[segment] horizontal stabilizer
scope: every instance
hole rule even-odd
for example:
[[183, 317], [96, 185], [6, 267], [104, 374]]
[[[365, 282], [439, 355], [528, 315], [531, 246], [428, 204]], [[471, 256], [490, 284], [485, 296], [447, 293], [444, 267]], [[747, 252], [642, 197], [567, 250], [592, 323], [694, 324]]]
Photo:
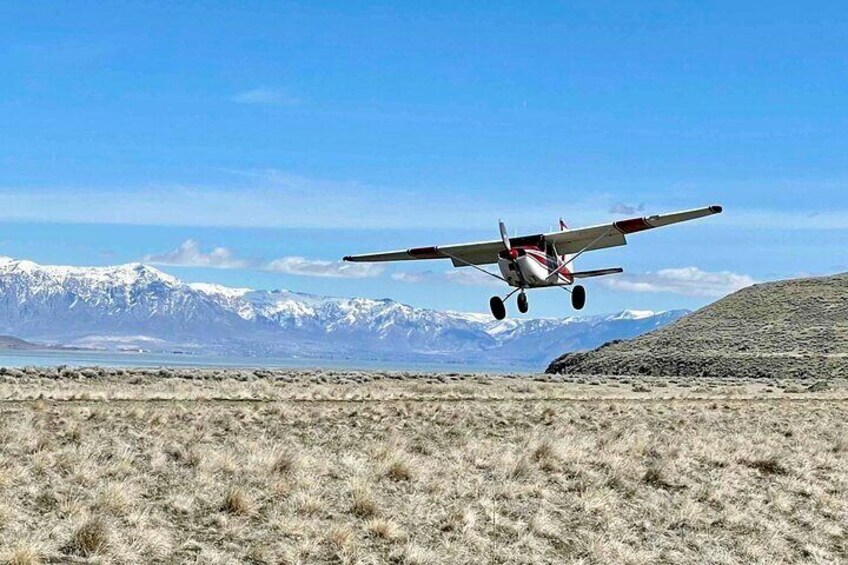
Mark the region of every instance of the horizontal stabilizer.
[[605, 276], [617, 274], [620, 274], [624, 272], [624, 268], [608, 268], [610, 269], [605, 269], [586, 271], [572, 273], [569, 275], [575, 279], [581, 279]]

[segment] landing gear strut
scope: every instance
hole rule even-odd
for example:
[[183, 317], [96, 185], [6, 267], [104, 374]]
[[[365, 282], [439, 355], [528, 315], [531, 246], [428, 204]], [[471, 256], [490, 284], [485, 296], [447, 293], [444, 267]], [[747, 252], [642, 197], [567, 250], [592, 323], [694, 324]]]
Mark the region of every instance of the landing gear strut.
[[525, 314], [528, 312], [529, 308], [528, 300], [526, 295], [523, 291], [518, 295], [517, 302], [518, 308], [520, 313]]
[[[490, 298], [490, 308], [493, 315], [497, 320], [502, 320], [506, 318], [506, 309], [504, 303], [517, 292], [521, 292], [521, 296], [524, 296], [523, 288], [516, 288], [505, 296], [503, 299], [497, 296]], [[527, 310], [521, 310], [521, 298], [519, 298], [519, 308], [523, 313]], [[526, 308], [526, 296], [524, 299]]]
[[506, 318], [506, 309], [503, 300], [499, 297], [495, 296], [490, 299], [490, 307], [492, 314], [496, 320], [502, 320]]
[[582, 310], [586, 303], [586, 291], [584, 287], [580, 285], [576, 285], [572, 290], [571, 297], [572, 305], [575, 310]]

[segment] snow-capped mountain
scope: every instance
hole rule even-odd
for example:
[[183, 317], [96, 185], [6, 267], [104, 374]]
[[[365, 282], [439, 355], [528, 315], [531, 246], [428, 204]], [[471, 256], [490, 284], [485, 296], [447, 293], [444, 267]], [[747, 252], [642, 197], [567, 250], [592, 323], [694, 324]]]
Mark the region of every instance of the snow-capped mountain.
[[290, 356], [318, 358], [448, 360], [458, 362], [501, 362], [517, 364], [544, 363], [565, 351], [590, 349], [613, 339], [630, 338], [669, 323], [688, 313], [682, 310], [662, 313], [626, 311], [617, 315], [558, 319], [512, 319], [498, 322], [479, 314], [445, 312], [416, 308], [387, 299], [333, 298], [286, 291], [265, 291], [186, 282], [142, 264], [90, 268], [43, 266], [30, 262], [0, 257], [0, 332], [38, 343], [113, 349], [133, 349], [261, 356]]

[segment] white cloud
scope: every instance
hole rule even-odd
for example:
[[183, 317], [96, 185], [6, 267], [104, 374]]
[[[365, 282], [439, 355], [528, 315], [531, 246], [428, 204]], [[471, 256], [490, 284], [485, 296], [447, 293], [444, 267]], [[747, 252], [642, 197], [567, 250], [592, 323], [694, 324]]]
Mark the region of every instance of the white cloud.
[[[193, 185], [167, 183], [106, 187], [62, 186], [54, 187], [0, 187], [0, 221], [82, 223], [131, 225], [333, 229], [475, 230], [467, 239], [498, 239], [497, 218], [503, 218], [512, 233], [533, 233], [553, 229], [558, 215], [551, 211], [551, 202], [557, 201], [554, 188], [539, 188], [533, 200], [516, 208], [510, 199], [494, 198], [480, 190], [464, 190], [449, 186], [408, 187], [375, 185], [344, 178], [331, 179], [298, 175], [271, 168], [257, 169], [217, 169], [213, 185]], [[848, 208], [781, 210], [738, 209], [727, 207], [725, 213], [699, 225], [669, 228], [674, 230], [711, 228], [801, 230], [848, 229]], [[608, 211], [622, 198], [582, 191], [562, 209], [571, 228], [608, 222], [612, 219]], [[698, 201], [680, 205], [657, 204], [645, 209], [645, 213], [664, 212], [705, 203]], [[437, 240], [410, 243], [414, 245], [454, 243], [462, 240]]]
[[379, 276], [383, 271], [383, 267], [371, 264], [347, 263], [342, 262], [311, 259], [295, 256], [283, 257], [267, 262], [239, 258], [233, 251], [225, 247], [218, 247], [209, 252], [204, 252], [195, 240], [187, 240], [176, 249], [170, 252], [145, 256], [143, 261], [151, 264], [184, 267], [202, 267], [224, 269], [250, 269], [302, 276], [345, 278], [367, 278]]
[[422, 272], [396, 272], [391, 275], [391, 279], [401, 282], [416, 284], [428, 282], [432, 282], [438, 278], [437, 274], [431, 271], [424, 271]]
[[207, 253], [203, 252], [197, 242], [193, 240], [187, 240], [176, 249], [168, 253], [149, 255], [144, 258], [145, 262], [158, 265], [193, 267], [205, 267], [225, 269], [233, 269], [246, 268], [251, 265], [248, 261], [237, 258], [230, 249], [223, 247], [218, 247]]
[[[497, 218], [504, 218], [511, 231], [533, 233], [554, 228], [555, 217], [545, 196], [516, 208], [509, 199], [492, 199], [480, 191], [453, 190], [449, 187], [414, 187], [373, 185], [349, 179], [330, 179], [298, 175], [276, 169], [218, 170], [214, 185], [193, 185], [166, 183], [110, 187], [0, 187], [0, 221], [22, 221], [170, 226], [200, 226], [270, 228], [480, 230], [468, 239], [498, 238]], [[589, 200], [575, 200], [568, 205], [569, 221], [574, 227], [609, 220], [606, 210], [610, 203], [592, 195]], [[433, 241], [420, 244], [449, 243], [453, 241]]]
[[707, 272], [694, 267], [685, 268], [665, 269], [654, 273], [634, 274], [625, 274], [614, 277], [602, 279], [602, 284], [611, 289], [623, 291], [644, 293], [653, 292], [661, 292], [700, 297], [721, 297], [756, 283], [750, 276], [725, 271], [719, 272]]
[[619, 202], [611, 206], [608, 210], [610, 214], [630, 216], [640, 213], [644, 212], [646, 207], [644, 203], [637, 206], [627, 204]]
[[334, 278], [372, 278], [380, 275], [384, 270], [382, 266], [372, 264], [356, 263], [349, 263], [337, 261], [314, 260], [295, 256], [277, 258], [263, 266], [262, 270], [270, 271], [293, 275]]
[[254, 105], [295, 105], [299, 103], [298, 99], [281, 90], [265, 88], [256, 88], [238, 93], [233, 97], [233, 101], [241, 104]]

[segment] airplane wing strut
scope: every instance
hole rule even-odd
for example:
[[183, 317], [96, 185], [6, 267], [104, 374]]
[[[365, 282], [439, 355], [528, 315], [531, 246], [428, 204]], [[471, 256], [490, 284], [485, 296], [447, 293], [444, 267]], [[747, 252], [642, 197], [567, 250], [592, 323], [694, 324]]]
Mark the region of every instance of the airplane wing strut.
[[507, 282], [506, 279], [501, 276], [491, 272], [477, 265], [467, 261], [457, 256], [455, 256], [446, 251], [442, 251], [443, 254], [452, 259], [455, 263], [459, 263], [465, 266], [471, 267], [485, 274], [495, 278], [503, 282]]

